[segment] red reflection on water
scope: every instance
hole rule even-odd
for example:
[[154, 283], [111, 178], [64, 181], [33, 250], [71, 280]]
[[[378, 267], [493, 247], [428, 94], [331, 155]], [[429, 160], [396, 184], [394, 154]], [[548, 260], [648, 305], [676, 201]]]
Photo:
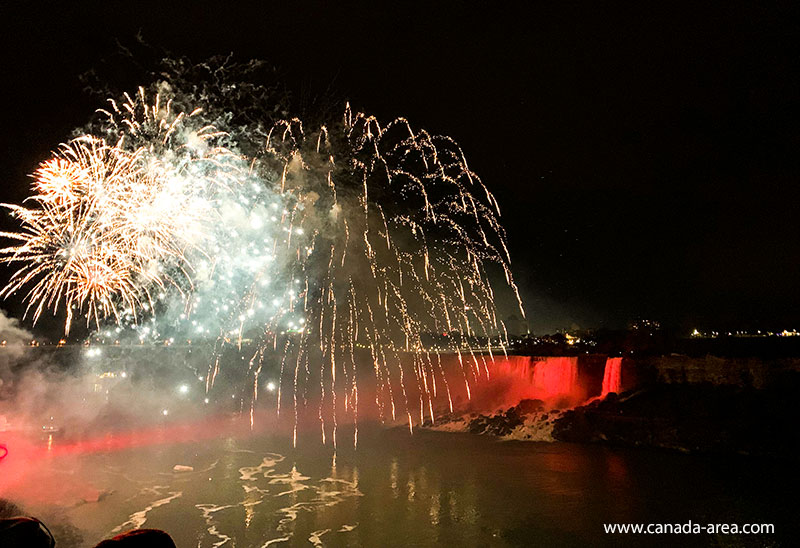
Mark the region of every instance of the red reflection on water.
[[606, 456], [607, 471], [609, 479], [610, 479], [619, 484], [624, 486], [629, 482], [627, 464], [623, 458], [616, 454], [609, 452]]
[[[225, 437], [244, 437], [255, 433], [250, 427], [248, 417], [211, 416], [185, 421], [177, 421], [160, 425], [149, 425], [139, 428], [74, 439], [60, 439], [50, 436], [46, 439], [37, 439], [19, 432], [4, 433], [4, 454], [0, 449], [0, 497], [6, 496], [45, 500], [63, 497], [66, 492], [69, 497], [88, 500], [97, 492], [87, 483], [76, 476], [71, 485], [57, 485], [50, 481], [46, 487], [30, 479], [46, 473], [45, 462], [63, 458], [65, 463], [75, 462], [69, 458], [92, 454], [133, 450], [150, 446], [198, 442]], [[275, 425], [265, 417], [260, 423], [259, 432]]]
[[56, 444], [41, 449], [42, 456], [59, 456], [63, 455], [118, 451], [147, 446], [165, 444], [184, 443], [192, 441], [200, 441], [250, 432], [246, 418], [233, 419], [229, 417], [211, 417], [206, 419], [170, 423], [165, 425], [147, 427], [128, 431], [108, 433], [102, 436]]
[[612, 392], [620, 394], [621, 388], [622, 357], [615, 357], [613, 358], [608, 358], [605, 366], [601, 397], [603, 397]]

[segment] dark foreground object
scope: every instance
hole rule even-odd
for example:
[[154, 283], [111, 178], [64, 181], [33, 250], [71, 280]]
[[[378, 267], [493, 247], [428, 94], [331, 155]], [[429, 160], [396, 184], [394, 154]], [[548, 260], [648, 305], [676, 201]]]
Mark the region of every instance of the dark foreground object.
[[797, 427], [800, 417], [800, 407], [796, 402], [797, 391], [800, 387], [800, 380], [797, 375], [785, 376], [783, 382], [765, 389], [758, 389], [729, 386], [673, 384], [660, 384], [622, 395], [611, 394], [606, 398], [569, 411], [555, 421], [553, 436], [558, 440], [572, 442], [603, 442], [616, 445], [661, 447], [688, 452], [717, 452], [780, 456], [796, 458], [800, 447], [800, 431]]
[[33, 518], [25, 517], [12, 517], [14, 518], [0, 519], [0, 546], [4, 547], [47, 548], [53, 548], [55, 545], [55, 541], [49, 530], [39, 521]]
[[[55, 543], [54, 537], [44, 524], [35, 518], [25, 517], [13, 517], [0, 520], [0, 548], [55, 548]], [[154, 529], [138, 529], [121, 534], [99, 543], [95, 548], [176, 548], [174, 541], [166, 532]]]
[[100, 542], [95, 548], [177, 548], [171, 537], [164, 531], [153, 529], [139, 529], [127, 532], [114, 537], [111, 539]]

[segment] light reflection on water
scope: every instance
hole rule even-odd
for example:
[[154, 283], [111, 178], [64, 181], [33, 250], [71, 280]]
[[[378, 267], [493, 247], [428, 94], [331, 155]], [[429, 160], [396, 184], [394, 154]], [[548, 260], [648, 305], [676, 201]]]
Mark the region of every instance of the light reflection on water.
[[[86, 546], [117, 531], [135, 527], [155, 527], [168, 531], [180, 546], [224, 547], [273, 546], [501, 546], [603, 545], [621, 541], [602, 534], [603, 522], [750, 522], [775, 523], [786, 534], [793, 518], [790, 507], [780, 502], [797, 491], [797, 479], [789, 463], [733, 458], [687, 456], [653, 451], [625, 450], [564, 444], [502, 443], [479, 437], [421, 431], [410, 438], [405, 432], [390, 431], [364, 441], [357, 451], [341, 449], [336, 457], [321, 449], [291, 451], [284, 443], [266, 439], [232, 440], [154, 447], [134, 451], [55, 458], [30, 481], [48, 484], [83, 483], [87, 489], [108, 494], [93, 503], [60, 498], [57, 510], [43, 502], [43, 491], [27, 491], [23, 482], [16, 493], [1, 493], [52, 519], [65, 520], [82, 530]], [[680, 543], [727, 545], [731, 539], [683, 537]], [[644, 538], [625, 537], [625, 544], [648, 544]], [[173, 471], [175, 464], [192, 467], [192, 471]]]

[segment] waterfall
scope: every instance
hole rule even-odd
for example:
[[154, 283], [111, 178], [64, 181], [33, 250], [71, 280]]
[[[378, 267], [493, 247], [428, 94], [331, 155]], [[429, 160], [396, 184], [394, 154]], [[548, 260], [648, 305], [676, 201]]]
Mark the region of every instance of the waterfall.
[[578, 373], [578, 357], [549, 357], [538, 361], [534, 364], [533, 384], [538, 398], [545, 400], [558, 397], [571, 396], [576, 394]]
[[622, 370], [621, 366], [622, 362], [622, 357], [615, 357], [613, 358], [608, 358], [605, 366], [601, 397], [604, 397], [611, 392], [618, 393], [621, 391], [621, 384]]
[[503, 358], [498, 358], [494, 363], [494, 374], [506, 375], [510, 377], [523, 380], [531, 384], [534, 370], [531, 357], [527, 356], [517, 356], [514, 355]]
[[585, 397], [585, 391], [579, 381], [578, 357], [537, 357], [513, 356], [499, 357], [491, 362], [490, 382], [475, 383], [470, 403], [473, 409], [481, 412], [516, 405], [523, 400], [541, 400], [549, 407], [562, 408], [580, 403]]

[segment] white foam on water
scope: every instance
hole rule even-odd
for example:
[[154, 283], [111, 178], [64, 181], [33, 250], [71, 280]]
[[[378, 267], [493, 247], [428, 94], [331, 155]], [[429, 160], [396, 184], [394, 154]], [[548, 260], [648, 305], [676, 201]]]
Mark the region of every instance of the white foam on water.
[[260, 548], [266, 548], [271, 545], [280, 543], [284, 542], [288, 542], [291, 538], [291, 536], [286, 536], [284, 537], [279, 537], [268, 541]]
[[147, 514], [154, 509], [165, 505], [182, 496], [183, 492], [177, 491], [179, 492], [170, 492], [169, 496], [155, 501], [142, 510], [141, 510], [130, 515], [128, 521], [116, 527], [112, 530], [112, 534], [120, 533], [127, 525], [132, 529], [138, 529], [143, 527], [147, 520]]
[[[136, 478], [140, 488], [124, 502], [144, 508], [129, 515], [126, 521], [113, 529], [112, 535], [124, 530], [144, 527], [152, 515], [152, 511], [182, 497], [199, 512], [205, 525], [196, 541], [198, 547], [231, 548], [239, 545], [237, 520], [238, 512], [244, 511], [245, 527], [249, 529], [252, 523], [257, 524], [261, 538], [247, 539], [255, 546], [268, 547], [292, 542], [296, 534], [302, 534], [312, 546], [319, 547], [333, 541], [332, 537], [353, 531], [358, 524], [318, 522], [318, 531], [300, 533], [297, 522], [301, 515], [316, 513], [363, 494], [359, 491], [357, 475], [338, 477], [335, 467], [331, 469], [329, 477], [313, 477], [304, 474], [284, 456], [276, 453], [260, 454], [253, 458], [250, 451], [238, 451], [244, 463], [261, 460], [258, 464], [233, 468], [228, 472], [228, 466], [219, 466], [222, 461], [217, 460], [205, 467], [189, 470], [189, 464], [180, 466], [180, 472], [170, 471], [166, 474], [156, 470], [150, 480], [156, 480], [157, 485], [148, 484], [145, 478]], [[213, 470], [213, 480], [238, 483], [242, 491], [225, 494], [218, 492], [225, 499], [218, 499], [216, 490], [196, 489], [197, 483], [212, 479]]]
[[317, 548], [324, 546], [321, 537], [326, 533], [330, 532], [330, 529], [319, 530], [314, 532], [309, 535], [308, 539], [311, 544]]
[[265, 478], [274, 469], [275, 465], [285, 460], [284, 456], [274, 453], [268, 453], [259, 465], [251, 467], [243, 467], [239, 469], [240, 475], [240, 479], [243, 481], [251, 481], [255, 480], [257, 475], [262, 474]]
[[227, 505], [219, 506], [208, 504], [198, 504], [194, 506], [200, 510], [207, 525], [207, 532], [212, 536], [219, 540], [212, 544], [213, 548], [218, 548], [223, 545], [232, 540], [232, 538], [219, 532], [216, 525], [213, 522], [213, 514], [222, 510], [235, 507], [238, 505]]

